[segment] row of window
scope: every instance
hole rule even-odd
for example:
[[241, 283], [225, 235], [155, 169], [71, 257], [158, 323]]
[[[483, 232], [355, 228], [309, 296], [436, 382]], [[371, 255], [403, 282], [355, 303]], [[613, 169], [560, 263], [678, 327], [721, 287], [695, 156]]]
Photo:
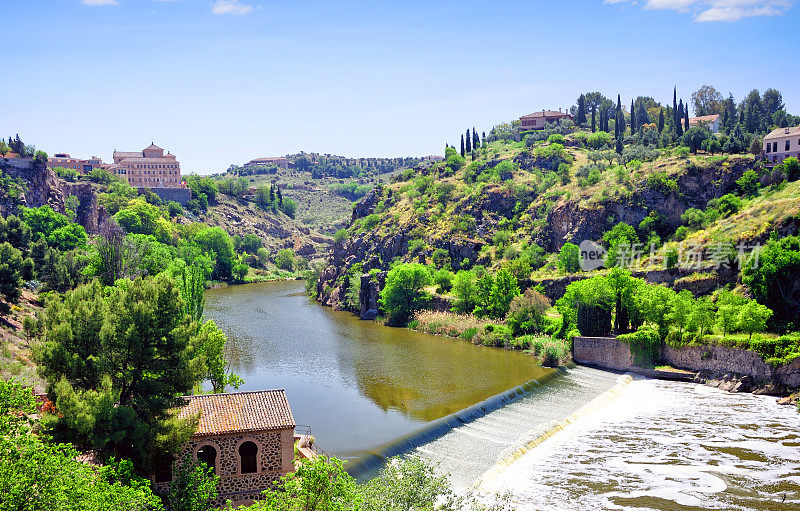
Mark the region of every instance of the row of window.
[[[258, 453], [259, 449], [256, 443], [250, 441], [246, 441], [238, 446], [238, 474], [249, 474], [258, 472]], [[205, 444], [196, 452], [196, 461], [202, 462], [216, 474], [218, 470], [218, 450], [213, 444]], [[156, 482], [168, 482], [172, 480], [172, 473], [170, 464], [159, 467], [155, 474]]]
[[142, 164], [131, 164], [130, 167], [133, 168], [169, 168], [174, 169], [178, 168], [178, 164], [146, 164], [148, 165]]
[[[766, 142], [766, 153], [774, 152], [778, 152], [778, 142], [771, 142], [773, 143]], [[784, 146], [784, 151], [789, 151], [791, 146], [791, 141], [786, 139]], [[800, 147], [800, 139], [798, 139], [798, 147]]]

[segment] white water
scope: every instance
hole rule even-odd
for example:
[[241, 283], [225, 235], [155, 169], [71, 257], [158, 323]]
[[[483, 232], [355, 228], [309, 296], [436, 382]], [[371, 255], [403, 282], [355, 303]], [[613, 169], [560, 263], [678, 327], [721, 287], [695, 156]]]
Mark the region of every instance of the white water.
[[800, 509], [800, 414], [792, 407], [777, 405], [774, 397], [727, 393], [697, 384], [638, 379], [626, 386], [619, 397], [558, 433], [510, 465], [483, 481], [479, 489], [490, 496], [509, 492], [517, 509], [591, 510], [596, 509], [707, 509], [744, 510]]

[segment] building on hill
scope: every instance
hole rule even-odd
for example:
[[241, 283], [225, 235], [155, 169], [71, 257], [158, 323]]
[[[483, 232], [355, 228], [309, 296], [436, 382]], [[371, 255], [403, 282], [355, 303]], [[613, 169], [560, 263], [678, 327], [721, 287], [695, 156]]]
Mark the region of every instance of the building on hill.
[[714, 133], [718, 133], [720, 129], [720, 124], [721, 120], [719, 114], [715, 114], [713, 115], [709, 115], [697, 117], [689, 118], [689, 123], [690, 127], [705, 125], [708, 129]]
[[562, 112], [560, 108], [559, 111], [547, 110], [543, 110], [540, 112], [536, 112], [520, 117], [521, 124], [520, 129], [522, 131], [546, 129], [548, 123], [553, 123], [566, 118], [573, 119], [573, 116], [568, 113]]
[[181, 188], [185, 187], [181, 179], [180, 164], [170, 152], [165, 155], [163, 149], [152, 143], [151, 145], [139, 152], [133, 152], [113, 151], [113, 164], [108, 167], [108, 170], [126, 178], [131, 186], [139, 188]]
[[258, 391], [187, 396], [185, 406], [178, 412], [178, 417], [183, 419], [198, 417], [199, 421], [194, 434], [178, 454], [171, 466], [164, 466], [152, 478], [156, 492], [163, 493], [167, 491], [172, 478], [173, 468], [187, 458], [204, 462], [220, 477], [218, 486], [219, 494], [216, 505], [222, 506], [229, 499], [236, 505], [248, 504], [257, 499], [262, 491], [269, 488], [284, 475], [294, 470], [294, 436], [295, 422], [283, 389]]
[[276, 165], [282, 168], [287, 169], [289, 165], [289, 160], [285, 157], [264, 157], [262, 158], [258, 158], [251, 160], [243, 165], [244, 167], [257, 166], [262, 166]]
[[765, 159], [768, 165], [774, 165], [781, 162], [788, 157], [800, 157], [800, 126], [796, 127], [777, 128], [764, 137], [762, 155]]
[[102, 168], [103, 164], [101, 158], [94, 156], [88, 159], [84, 159], [72, 158], [69, 154], [63, 153], [57, 153], [48, 158], [47, 167], [52, 170], [53, 168], [60, 167], [76, 170], [80, 174], [85, 174], [92, 171], [93, 169]]

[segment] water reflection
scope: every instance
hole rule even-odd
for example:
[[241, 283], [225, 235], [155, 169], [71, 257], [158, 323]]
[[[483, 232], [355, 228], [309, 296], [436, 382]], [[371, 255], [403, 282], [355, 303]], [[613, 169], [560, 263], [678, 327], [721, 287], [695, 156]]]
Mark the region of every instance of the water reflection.
[[454, 412], [546, 373], [533, 358], [522, 353], [474, 346], [466, 342], [382, 326], [322, 307], [308, 299], [302, 292], [301, 282], [277, 282], [215, 289], [207, 292], [206, 315], [229, 335], [229, 356], [234, 370], [246, 380], [242, 390], [285, 387], [298, 423], [311, 425], [321, 445], [335, 454], [346, 455], [366, 450], [399, 437], [430, 421]]

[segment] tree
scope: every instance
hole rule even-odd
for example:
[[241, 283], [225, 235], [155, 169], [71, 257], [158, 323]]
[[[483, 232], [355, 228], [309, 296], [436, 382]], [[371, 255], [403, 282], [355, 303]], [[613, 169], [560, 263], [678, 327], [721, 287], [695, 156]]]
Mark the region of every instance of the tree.
[[121, 456], [132, 460], [138, 469], [148, 470], [155, 455], [176, 450], [193, 431], [192, 424], [174, 419], [170, 411], [183, 404], [181, 396], [188, 394], [207, 372], [202, 352], [197, 348], [178, 288], [168, 276], [160, 275], [153, 278], [122, 281], [119, 286], [104, 288], [97, 280], [51, 300], [44, 315], [43, 345], [36, 358], [47, 384], [48, 395], [59, 411], [59, 416], [49, 416], [44, 426], [58, 440], [72, 441], [85, 448], [96, 449], [100, 454]]
[[580, 262], [579, 258], [580, 254], [580, 250], [578, 246], [571, 243], [565, 243], [559, 252], [558, 261], [558, 266], [561, 271], [565, 273], [572, 273], [577, 272], [580, 268]]
[[800, 237], [790, 236], [776, 240], [771, 240], [762, 248], [757, 257], [750, 257], [745, 262], [742, 279], [752, 292], [754, 297], [761, 303], [773, 311], [772, 321], [777, 329], [782, 330], [800, 329], [800, 295], [797, 291], [800, 272]]
[[471, 138], [469, 130], [467, 130], [466, 134], [465, 145], [465, 149], [466, 153], [471, 153], [472, 149]]
[[683, 135], [681, 140], [684, 145], [688, 146], [693, 153], [695, 153], [701, 148], [704, 141], [716, 138], [706, 127], [701, 125], [702, 126], [697, 126], [687, 129]]
[[772, 316], [773, 312], [767, 307], [754, 300], [749, 300], [740, 308], [737, 320], [739, 329], [749, 334], [749, 340], [754, 332], [760, 332], [765, 330], [768, 319]]
[[631, 117], [631, 134], [635, 134], [638, 129], [638, 125], [636, 117], [635, 106], [634, 101], [632, 98], [631, 105], [630, 115]]
[[430, 295], [424, 288], [432, 284], [432, 278], [429, 271], [424, 265], [417, 263], [408, 263], [396, 266], [388, 272], [384, 288], [381, 290], [379, 302], [381, 307], [388, 317], [388, 322], [393, 325], [402, 325], [406, 323], [412, 314], [426, 305], [430, 300]]
[[8, 241], [13, 247], [23, 251], [27, 251], [29, 245], [32, 237], [32, 233], [30, 227], [18, 217], [14, 215], [8, 215], [6, 218], [0, 217], [0, 243]]
[[477, 303], [477, 289], [475, 275], [470, 271], [466, 270], [462, 270], [455, 274], [452, 291], [455, 298], [452, 309], [456, 313], [467, 314], [472, 313]]
[[486, 272], [477, 279], [476, 286], [477, 291], [476, 298], [476, 305], [473, 312], [476, 316], [481, 317], [491, 314], [492, 302], [491, 298], [494, 287], [494, 277], [488, 272]]
[[669, 332], [669, 318], [672, 311], [673, 298], [676, 293], [672, 289], [659, 285], [650, 285], [645, 287], [637, 295], [638, 304], [645, 320], [655, 325], [658, 329], [659, 336], [662, 340], [666, 338]]
[[581, 94], [577, 101], [577, 113], [575, 119], [575, 123], [580, 126], [584, 125], [587, 119], [586, 116], [586, 98], [584, 94]]
[[[0, 294], [7, 302], [14, 303], [18, 301], [20, 294], [20, 288], [22, 284], [22, 253], [7, 242], [3, 242], [0, 246]], [[9, 308], [6, 303], [0, 303], [0, 312], [8, 312]]]
[[504, 267], [499, 270], [496, 275], [491, 295], [491, 316], [497, 319], [501, 319], [505, 317], [508, 312], [511, 302], [519, 293], [518, 283], [515, 277]]
[[472, 133], [472, 138], [473, 142], [472, 146], [474, 151], [478, 149], [480, 145], [480, 139], [474, 127], [473, 126]]
[[463, 159], [465, 156], [465, 143], [463, 135], [461, 135], [461, 139], [460, 154]]
[[206, 273], [202, 266], [196, 263], [189, 265], [185, 263], [180, 265], [176, 275], [178, 286], [184, 305], [184, 313], [193, 321], [200, 322], [203, 316], [204, 310], [204, 295], [206, 279]]
[[762, 101], [765, 117], [772, 118], [774, 114], [785, 109], [784, 103], [782, 99], [782, 94], [777, 90], [773, 88], [766, 89], [762, 96]]
[[544, 330], [545, 315], [546, 311], [551, 307], [550, 301], [543, 295], [532, 288], [528, 288], [525, 293], [514, 297], [511, 301], [507, 317], [507, 323], [514, 333], [514, 335], [520, 335], [529, 334]]
[[695, 301], [692, 293], [685, 289], [674, 295], [671, 305], [671, 310], [667, 318], [669, 322], [678, 327], [680, 336], [690, 321], [692, 312], [695, 307]]
[[295, 253], [292, 249], [286, 248], [278, 251], [278, 252], [275, 258], [275, 265], [280, 269], [288, 271], [292, 271], [294, 266]]
[[222, 280], [228, 280], [232, 278], [232, 272], [235, 261], [235, 255], [232, 240], [226, 231], [219, 227], [207, 227], [197, 232], [193, 238], [203, 252], [214, 259], [215, 262], [211, 277]]
[[706, 332], [712, 331], [715, 317], [715, 305], [707, 298], [702, 298], [697, 300], [689, 318], [690, 323], [699, 329], [698, 339], [702, 340]]
[[683, 114], [683, 105], [682, 98], [679, 102], [677, 111], [676, 116], [676, 136], [680, 138], [683, 134], [683, 126], [682, 122]]
[[592, 111], [591, 125], [591, 129], [592, 133], [596, 132], [596, 111], [594, 108]]
[[659, 110], [658, 129], [659, 133], [663, 132], [665, 125], [664, 109], [663, 108]]
[[615, 293], [607, 278], [602, 276], [597, 276], [589, 279], [581, 280], [570, 283], [567, 287], [564, 295], [556, 302], [556, 306], [562, 314], [565, 331], [569, 331], [570, 325], [575, 325], [583, 336], [604, 336], [611, 332], [611, 313], [615, 300]]
[[684, 109], [684, 121], [685, 123], [684, 128], [687, 132], [690, 128], [689, 116], [688, 109], [688, 105], [686, 105]]
[[267, 489], [262, 493], [261, 501], [248, 509], [270, 511], [346, 511], [360, 508], [356, 505], [360, 500], [357, 483], [344, 469], [342, 462], [334, 458], [319, 456], [298, 465], [295, 471], [284, 476], [276, 485], [274, 489]]
[[605, 262], [605, 267], [616, 267], [620, 261], [618, 261], [618, 251], [620, 246], [626, 246], [630, 249], [634, 243], [638, 243], [638, 237], [636, 231], [633, 226], [623, 222], [620, 222], [604, 234], [602, 239], [608, 249]]
[[723, 97], [713, 86], [708, 85], [704, 85], [692, 94], [691, 98], [694, 111], [696, 116], [706, 116], [721, 113], [722, 109]]
[[171, 511], [209, 511], [216, 508], [214, 501], [219, 493], [218, 488], [219, 476], [215, 475], [214, 471], [201, 462], [197, 462], [188, 456], [177, 464], [176, 471], [170, 484], [166, 499]]
[[103, 284], [112, 286], [117, 279], [126, 278], [133, 278], [138, 275], [141, 256], [137, 246], [130, 240], [126, 238], [124, 231], [112, 218], [101, 224], [99, 234], [94, 241], [96, 256], [93, 273], [98, 276]]

